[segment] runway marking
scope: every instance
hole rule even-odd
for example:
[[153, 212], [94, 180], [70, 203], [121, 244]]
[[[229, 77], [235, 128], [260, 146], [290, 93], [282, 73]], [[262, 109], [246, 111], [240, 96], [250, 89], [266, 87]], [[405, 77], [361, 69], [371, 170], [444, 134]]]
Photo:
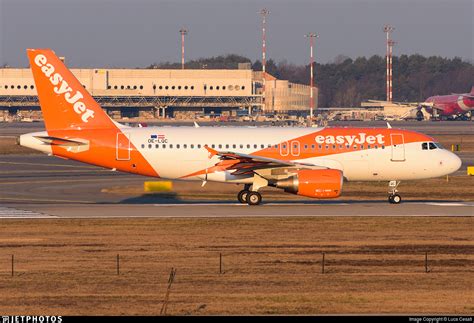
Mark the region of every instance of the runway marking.
[[125, 180], [121, 177], [116, 177], [118, 178], [114, 178], [86, 179], [77, 179], [59, 180], [55, 180], [35, 181], [30, 181], [10, 182], [3, 182], [2, 185], [7, 185], [28, 184], [32, 184], [53, 183], [66, 183], [87, 182], [101, 182], [107, 180]]
[[93, 172], [111, 172], [110, 170], [104, 169], [100, 169], [96, 170], [24, 170], [4, 171], [0, 171], [0, 174], [14, 174], [12, 173], [20, 174], [41, 173], [72, 173]]
[[25, 201], [45, 202], [63, 202], [74, 203], [87, 204], [91, 204], [96, 203], [95, 201], [91, 201], [73, 200], [53, 199], [44, 199], [24, 198], [4, 197], [0, 197], [0, 200], [6, 200]]
[[[263, 203], [258, 207], [271, 206], [336, 206], [359, 205], [388, 205], [390, 204], [376, 203], [372, 203], [368, 202], [352, 203], [345, 202], [321, 203], [297, 203], [287, 202], [281, 203], [275, 202], [267, 203]], [[217, 203], [219, 202], [211, 203], [188, 203], [185, 202], [181, 203], [159, 204], [153, 204], [153, 206], [158, 207], [166, 207], [168, 206], [173, 207], [196, 206], [248, 206], [250, 205], [239, 203]], [[457, 207], [474, 206], [474, 203], [468, 203], [444, 202], [446, 203], [438, 202], [425, 202], [421, 203], [415, 202], [411, 203], [404, 202], [408, 205], [412, 205], [416, 204], [438, 206], [450, 206]]]
[[0, 164], [22, 165], [27, 165], [42, 166], [61, 167], [81, 168], [92, 169], [96, 169], [99, 167], [87, 166], [72, 165], [56, 164], [50, 164], [34, 163], [14, 162], [10, 162], [0, 161]]
[[474, 206], [474, 203], [465, 203], [447, 202], [424, 202], [426, 203], [421, 203], [423, 204], [437, 206], [472, 206], [470, 207]]
[[4, 207], [0, 207], [0, 219], [24, 218], [52, 218], [52, 217], [56, 218], [56, 216], [51, 216], [46, 214], [40, 213], [33, 211], [16, 209], [14, 208]]

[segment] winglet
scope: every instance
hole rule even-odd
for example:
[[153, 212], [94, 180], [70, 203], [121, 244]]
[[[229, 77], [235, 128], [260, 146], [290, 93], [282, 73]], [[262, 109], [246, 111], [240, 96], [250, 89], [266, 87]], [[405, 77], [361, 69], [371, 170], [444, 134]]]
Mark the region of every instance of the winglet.
[[219, 153], [215, 150], [211, 148], [207, 145], [204, 146], [204, 147], [209, 153], [209, 159], [210, 159]]

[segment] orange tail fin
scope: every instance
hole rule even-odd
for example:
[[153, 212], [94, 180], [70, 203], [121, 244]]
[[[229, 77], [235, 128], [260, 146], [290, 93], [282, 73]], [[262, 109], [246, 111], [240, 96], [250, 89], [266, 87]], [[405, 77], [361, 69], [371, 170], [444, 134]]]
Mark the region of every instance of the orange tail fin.
[[106, 129], [114, 127], [114, 123], [85, 89], [79, 81], [55, 54], [51, 49], [28, 49], [27, 52], [35, 82], [46, 128], [47, 130], [86, 129]]

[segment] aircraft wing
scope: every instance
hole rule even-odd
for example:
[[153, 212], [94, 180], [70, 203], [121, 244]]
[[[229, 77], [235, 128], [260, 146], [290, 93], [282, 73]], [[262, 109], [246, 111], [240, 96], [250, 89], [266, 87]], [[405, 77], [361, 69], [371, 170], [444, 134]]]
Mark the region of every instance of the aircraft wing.
[[232, 175], [248, 175], [253, 173], [254, 171], [262, 169], [268, 169], [282, 167], [292, 167], [308, 169], [326, 169], [329, 167], [315, 165], [308, 163], [302, 163], [264, 157], [245, 154], [228, 151], [224, 152], [217, 151], [207, 146], [204, 146], [209, 153], [209, 157], [218, 156], [221, 161], [214, 166], [222, 171], [225, 170], [233, 170]]

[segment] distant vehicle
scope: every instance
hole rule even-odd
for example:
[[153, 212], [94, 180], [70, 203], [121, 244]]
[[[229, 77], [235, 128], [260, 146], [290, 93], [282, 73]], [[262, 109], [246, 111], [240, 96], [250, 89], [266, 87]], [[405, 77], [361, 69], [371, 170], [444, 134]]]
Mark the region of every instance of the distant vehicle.
[[268, 186], [306, 197], [324, 199], [336, 198], [341, 195], [344, 181], [388, 181], [390, 189], [388, 199], [389, 203], [396, 204], [402, 202], [397, 190], [400, 181], [440, 177], [457, 171], [461, 165], [460, 157], [445, 149], [432, 138], [419, 132], [390, 128], [306, 127], [293, 128], [221, 127], [128, 127], [112, 120], [56, 55], [50, 49], [31, 49], [27, 51], [45, 123], [46, 131], [24, 134], [19, 137], [19, 144], [55, 156], [120, 171], [158, 178], [206, 182], [210, 181], [245, 185], [237, 196], [238, 202], [256, 206], [263, 200], [259, 190]]
[[424, 117], [421, 109], [424, 109], [431, 114], [434, 119], [443, 118], [454, 118], [467, 119], [472, 118], [472, 112], [474, 109], [474, 86], [473, 86], [470, 93], [433, 96], [427, 99], [419, 105], [416, 116], [418, 120], [422, 120]]

